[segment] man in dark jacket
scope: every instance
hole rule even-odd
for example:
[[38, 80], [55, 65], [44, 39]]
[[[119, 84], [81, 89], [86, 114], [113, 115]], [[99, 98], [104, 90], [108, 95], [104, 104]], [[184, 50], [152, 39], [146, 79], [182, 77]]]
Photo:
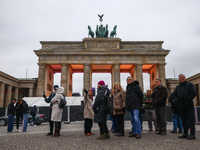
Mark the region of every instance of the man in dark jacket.
[[19, 103], [20, 99], [18, 99], [18, 103], [17, 101], [15, 108], [16, 108], [16, 132], [20, 131], [19, 130], [19, 124], [20, 118], [22, 123], [23, 119], [23, 109], [22, 104]]
[[28, 109], [28, 103], [27, 105], [26, 101], [24, 101], [23, 99], [18, 102], [22, 105], [23, 113], [23, 117], [22, 128], [22, 132], [26, 132], [27, 131], [28, 121], [29, 109], [28, 111], [29, 107]]
[[180, 104], [180, 103], [177, 99], [176, 95], [175, 94], [175, 90], [174, 93], [173, 91], [168, 99], [171, 104], [172, 116], [173, 126], [173, 130], [169, 133], [177, 133], [177, 126], [179, 130], [178, 133], [182, 133], [183, 129], [182, 121], [181, 117]]
[[8, 106], [8, 118], [9, 116], [8, 121], [8, 125], [7, 132], [12, 132], [13, 130], [13, 126], [15, 113], [15, 109], [14, 104], [16, 103], [16, 99], [13, 99], [9, 105]]
[[49, 97], [47, 98], [44, 92], [43, 97], [46, 103], [50, 103], [49, 119], [49, 122], [50, 132], [46, 134], [46, 136], [50, 136], [53, 135], [54, 122], [52, 121], [51, 120], [52, 107], [53, 105], [51, 102], [52, 98], [56, 95], [56, 90], [60, 87], [58, 85], [54, 85], [53, 89], [54, 87], [54, 91], [52, 92], [51, 93]]
[[141, 89], [137, 82], [133, 82], [133, 78], [132, 77], [128, 77], [127, 79], [126, 96], [126, 108], [129, 113], [131, 120], [133, 132], [129, 137], [136, 137], [137, 139], [141, 138], [141, 123], [139, 115], [139, 111], [141, 107], [142, 102], [140, 101], [143, 100], [143, 94]]
[[98, 85], [98, 92], [96, 97], [95, 100], [93, 107], [94, 113], [95, 114], [94, 117], [94, 122], [97, 123], [98, 123], [100, 130], [100, 136], [97, 138], [98, 140], [109, 139], [110, 137], [107, 125], [107, 119], [106, 106], [107, 100], [110, 100], [106, 98], [108, 98], [110, 94], [110, 90], [105, 86], [105, 82], [103, 81], [99, 81], [97, 87]]
[[166, 88], [161, 84], [161, 80], [160, 79], [156, 79], [155, 81], [156, 85], [152, 94], [152, 97], [154, 101], [156, 115], [156, 119], [158, 126], [159, 130], [156, 134], [166, 135], [166, 118], [165, 109], [167, 96], [168, 94]]
[[[179, 138], [187, 138], [188, 140], [195, 139], [195, 114], [193, 100], [196, 95], [196, 92], [193, 84], [186, 81], [185, 75], [181, 74], [179, 76], [179, 80], [180, 82], [178, 86], [176, 88], [175, 93], [177, 98], [180, 103], [181, 113], [181, 117], [182, 119], [184, 132], [182, 136], [179, 136]], [[189, 137], [188, 135], [188, 129], [191, 128], [190, 133]]]
[[[36, 126], [35, 121], [35, 117], [37, 112], [37, 108], [35, 104], [34, 106], [31, 110], [30, 115], [32, 115], [33, 119], [32, 121], [34, 126]], [[30, 123], [31, 123], [31, 122], [30, 121]]]

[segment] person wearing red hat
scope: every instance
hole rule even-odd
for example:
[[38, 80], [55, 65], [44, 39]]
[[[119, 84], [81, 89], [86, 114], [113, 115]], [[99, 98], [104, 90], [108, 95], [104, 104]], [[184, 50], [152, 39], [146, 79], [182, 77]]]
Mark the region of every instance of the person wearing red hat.
[[105, 85], [105, 83], [102, 79], [101, 81], [99, 81], [97, 86], [98, 88], [97, 97], [96, 95], [95, 101], [93, 106], [94, 114], [95, 114], [94, 117], [94, 122], [97, 123], [98, 123], [100, 130], [100, 136], [96, 139], [100, 140], [109, 139], [110, 137], [110, 136], [107, 125], [107, 115], [105, 107], [106, 109], [107, 98], [105, 97], [109, 97], [110, 93], [110, 91]]

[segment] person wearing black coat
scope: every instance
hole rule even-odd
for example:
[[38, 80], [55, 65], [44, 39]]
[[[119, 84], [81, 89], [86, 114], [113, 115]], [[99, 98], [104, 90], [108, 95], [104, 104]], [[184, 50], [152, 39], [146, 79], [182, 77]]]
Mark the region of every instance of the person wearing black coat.
[[159, 131], [155, 134], [166, 135], [166, 115], [165, 111], [166, 101], [168, 94], [166, 89], [167, 88], [163, 86], [160, 79], [156, 79], [155, 81], [156, 85], [152, 94], [152, 96], [154, 103], [156, 115], [156, 120], [158, 125]]
[[126, 108], [129, 113], [131, 120], [133, 133], [128, 137], [136, 137], [137, 139], [141, 138], [141, 123], [139, 113], [141, 106], [143, 98], [143, 94], [141, 89], [137, 82], [133, 82], [133, 78], [132, 77], [128, 77], [127, 79], [126, 96]]
[[13, 99], [9, 105], [8, 106], [8, 125], [7, 132], [12, 132], [13, 131], [13, 127], [15, 112], [15, 108], [14, 104], [16, 103], [16, 99]]
[[180, 104], [180, 103], [177, 99], [176, 95], [175, 94], [175, 90], [174, 93], [173, 91], [168, 99], [171, 104], [172, 115], [173, 125], [173, 130], [169, 133], [177, 133], [177, 126], [179, 129], [178, 133], [182, 133], [183, 129], [182, 121], [181, 117]]
[[28, 104], [25, 102], [27, 101], [24, 101], [23, 99], [18, 102], [22, 105], [23, 115], [22, 129], [21, 132], [26, 132], [27, 131], [28, 121], [29, 109], [28, 111], [29, 107], [28, 109]]
[[[179, 76], [179, 80], [180, 82], [178, 86], [177, 86], [175, 90], [175, 94], [178, 100], [179, 102], [180, 100], [181, 116], [183, 123], [184, 132], [182, 136], [179, 136], [179, 138], [187, 138], [188, 140], [195, 139], [195, 114], [193, 100], [196, 95], [196, 92], [193, 84], [186, 81], [185, 75], [181, 74]], [[191, 128], [190, 133], [189, 137], [188, 135], [188, 129]]]
[[20, 131], [19, 130], [19, 124], [20, 118], [22, 122], [23, 120], [23, 109], [22, 104], [19, 103], [20, 99], [18, 99], [18, 102], [17, 102], [15, 107], [16, 111], [16, 132]]
[[110, 90], [105, 86], [105, 82], [103, 81], [99, 81], [98, 84], [98, 90], [93, 107], [94, 113], [94, 122], [97, 123], [98, 123], [100, 130], [100, 136], [96, 139], [101, 140], [106, 139], [110, 138], [110, 137], [107, 125], [107, 117], [106, 108], [107, 98], [105, 97], [109, 97], [110, 93]]

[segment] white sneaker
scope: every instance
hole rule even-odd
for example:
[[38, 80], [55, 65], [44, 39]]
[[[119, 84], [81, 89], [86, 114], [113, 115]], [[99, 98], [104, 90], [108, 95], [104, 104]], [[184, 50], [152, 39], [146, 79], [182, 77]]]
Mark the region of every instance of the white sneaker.
[[19, 132], [24, 132], [21, 130], [19, 130]]
[[16, 128], [15, 132], [19, 132], [18, 128], [17, 130]]
[[36, 126], [35, 124], [34, 126]]

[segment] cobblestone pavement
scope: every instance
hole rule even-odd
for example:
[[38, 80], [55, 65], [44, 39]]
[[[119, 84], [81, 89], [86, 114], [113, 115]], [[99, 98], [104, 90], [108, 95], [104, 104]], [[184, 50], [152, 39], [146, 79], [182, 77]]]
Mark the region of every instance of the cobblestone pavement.
[[[149, 132], [147, 122], [143, 122], [143, 131], [141, 139], [132, 138], [128, 137], [128, 133], [131, 128], [130, 120], [125, 122], [125, 137], [116, 137], [111, 132], [111, 138], [107, 140], [96, 140], [96, 138], [99, 134], [99, 129], [97, 125], [98, 124], [94, 124], [92, 129], [95, 135], [89, 136], [85, 136], [83, 133], [83, 124], [85, 124], [81, 121], [79, 122], [72, 122], [69, 124], [62, 124], [61, 135], [60, 137], [48, 137], [44, 135], [48, 132], [48, 123], [45, 123], [38, 126], [28, 126], [28, 131], [23, 133], [16, 132], [10, 133], [6, 132], [7, 127], [0, 127], [0, 150], [44, 150], [50, 149], [54, 150], [61, 150], [65, 149], [74, 150], [91, 149], [89, 150], [97, 149], [104, 150], [108, 149], [117, 150], [127, 150], [132, 149], [147, 150], [175, 150], [179, 149], [184, 150], [192, 150], [190, 149], [199, 150], [200, 148], [200, 125], [196, 125], [196, 140], [178, 139], [177, 137], [182, 134], [175, 134], [169, 133], [172, 129], [172, 123], [167, 123], [167, 135], [155, 135], [155, 131]], [[108, 121], [108, 127], [111, 128], [111, 123], [112, 122]]]

